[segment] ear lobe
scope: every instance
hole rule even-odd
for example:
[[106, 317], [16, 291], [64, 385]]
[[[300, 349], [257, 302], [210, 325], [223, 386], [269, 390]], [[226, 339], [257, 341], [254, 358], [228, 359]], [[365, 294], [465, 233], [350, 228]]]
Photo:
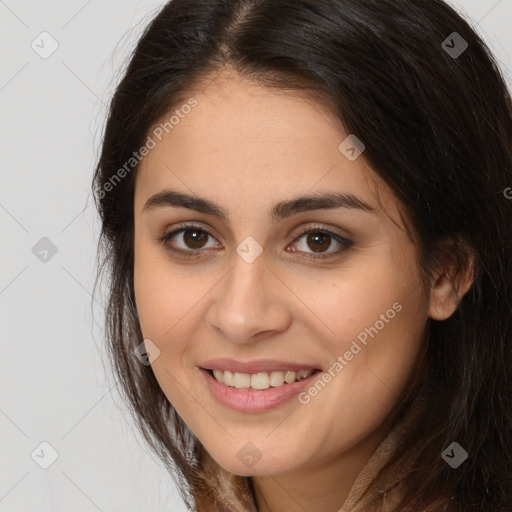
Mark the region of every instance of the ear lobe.
[[459, 303], [452, 283], [449, 276], [445, 273], [443, 273], [436, 278], [434, 285], [431, 289], [430, 295], [429, 316], [435, 320], [441, 321], [450, 317], [455, 311]]
[[432, 319], [442, 321], [450, 317], [456, 310], [459, 305], [462, 298], [470, 288], [474, 280], [476, 255], [474, 250], [466, 248], [466, 268], [462, 269], [457, 269], [455, 264], [443, 269], [436, 276], [431, 287], [429, 309], [429, 315]]

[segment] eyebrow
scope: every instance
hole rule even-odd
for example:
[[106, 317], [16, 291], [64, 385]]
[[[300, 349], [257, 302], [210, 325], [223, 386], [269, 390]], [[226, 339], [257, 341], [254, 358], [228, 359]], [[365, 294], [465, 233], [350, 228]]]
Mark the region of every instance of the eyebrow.
[[[274, 205], [270, 213], [272, 219], [276, 222], [298, 213], [323, 209], [336, 209], [340, 208], [360, 210], [378, 216], [377, 210], [361, 199], [351, 193], [328, 193], [323, 195], [301, 196], [293, 199], [280, 202]], [[205, 214], [215, 216], [223, 220], [227, 221], [229, 217], [228, 213], [216, 202], [200, 197], [168, 190], [164, 190], [148, 198], [141, 212], [170, 207], [180, 207], [190, 209]]]

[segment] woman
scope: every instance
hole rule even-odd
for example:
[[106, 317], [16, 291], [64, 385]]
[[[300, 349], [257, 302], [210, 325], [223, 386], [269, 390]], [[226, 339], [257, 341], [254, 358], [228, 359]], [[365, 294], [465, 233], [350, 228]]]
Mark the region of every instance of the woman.
[[118, 379], [146, 440], [176, 476], [187, 507], [199, 511], [483, 511], [512, 510], [511, 356], [512, 336], [512, 201], [512, 102], [493, 55], [467, 22], [440, 0], [175, 0], [165, 5], [144, 32], [112, 100], [93, 188], [102, 222], [101, 243], [110, 292], [106, 322], [108, 344]]

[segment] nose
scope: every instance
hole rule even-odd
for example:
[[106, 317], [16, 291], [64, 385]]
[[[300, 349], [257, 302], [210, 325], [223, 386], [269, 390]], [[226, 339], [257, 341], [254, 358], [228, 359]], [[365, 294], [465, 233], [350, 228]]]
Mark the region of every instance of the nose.
[[238, 256], [235, 259], [234, 267], [213, 290], [217, 295], [212, 302], [207, 313], [207, 319], [208, 325], [221, 332], [224, 337], [232, 342], [240, 344], [250, 343], [260, 339], [263, 333], [268, 335], [285, 331], [291, 323], [291, 313], [287, 296], [290, 292], [281, 281], [276, 271], [269, 268], [263, 254], [255, 262], [248, 263]]

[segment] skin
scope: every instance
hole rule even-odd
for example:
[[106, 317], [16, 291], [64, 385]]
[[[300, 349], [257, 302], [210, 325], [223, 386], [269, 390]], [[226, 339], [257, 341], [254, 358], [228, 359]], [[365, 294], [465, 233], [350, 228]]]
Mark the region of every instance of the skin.
[[[459, 303], [448, 275], [440, 271], [433, 279], [429, 293], [423, 290], [417, 265], [417, 249], [404, 230], [399, 213], [400, 204], [386, 184], [365, 164], [364, 155], [351, 162], [337, 148], [347, 135], [321, 105], [299, 95], [267, 89], [225, 71], [191, 94], [199, 103], [144, 159], [137, 173], [134, 203], [135, 250], [134, 282], [137, 308], [144, 338], [153, 341], [161, 353], [151, 365], [159, 384], [173, 406], [216, 461], [229, 472], [253, 477], [259, 512], [310, 510], [332, 512], [341, 508], [356, 477], [389, 429], [388, 416], [420, 353], [427, 317], [443, 320], [451, 315]], [[202, 362], [219, 356], [240, 359], [271, 358], [294, 362], [307, 362], [325, 371], [351, 347], [352, 341], [398, 301], [402, 308], [307, 406], [294, 399], [264, 413], [249, 414], [225, 408], [211, 395], [198, 369]], [[355, 194], [378, 210], [376, 216], [357, 209], [312, 210], [275, 222], [268, 213], [275, 203], [307, 194], [317, 194], [336, 191]], [[214, 200], [229, 213], [228, 221], [181, 207], [167, 207], [142, 211], [147, 199], [165, 188]], [[200, 244], [180, 233], [166, 243], [201, 256], [189, 259], [172, 253], [157, 239], [172, 231], [182, 222], [190, 222], [211, 234]], [[354, 242], [346, 250], [333, 239], [328, 239], [319, 252], [334, 255], [324, 260], [310, 260], [307, 256], [318, 253], [306, 234], [297, 239], [299, 228], [318, 225], [317, 232], [333, 231]], [[247, 263], [235, 250], [250, 235], [265, 251], [252, 263]], [[247, 442], [253, 442], [262, 458], [250, 469], [236, 455]], [[469, 288], [470, 280], [462, 283], [461, 295]], [[386, 213], [378, 205], [375, 184]]]

